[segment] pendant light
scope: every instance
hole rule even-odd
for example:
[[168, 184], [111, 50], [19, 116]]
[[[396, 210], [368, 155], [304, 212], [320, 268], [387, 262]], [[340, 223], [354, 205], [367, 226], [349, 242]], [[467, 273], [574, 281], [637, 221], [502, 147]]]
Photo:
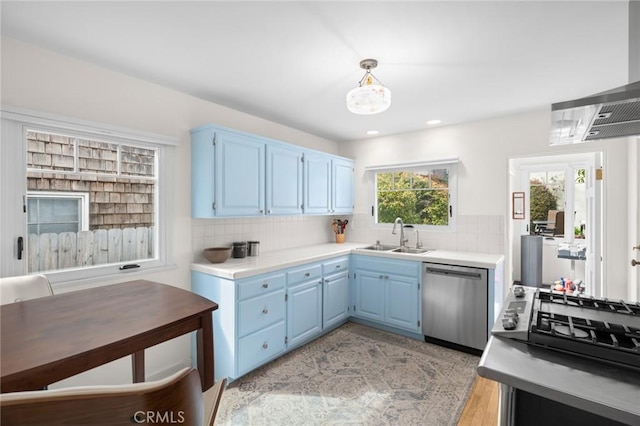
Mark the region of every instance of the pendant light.
[[391, 101], [391, 94], [390, 90], [383, 86], [380, 82], [370, 71], [377, 66], [378, 62], [374, 59], [365, 59], [360, 62], [360, 67], [366, 70], [365, 74], [359, 82], [359, 86], [349, 91], [346, 98], [347, 108], [352, 112], [356, 114], [366, 115], [379, 113], [384, 111], [389, 108]]

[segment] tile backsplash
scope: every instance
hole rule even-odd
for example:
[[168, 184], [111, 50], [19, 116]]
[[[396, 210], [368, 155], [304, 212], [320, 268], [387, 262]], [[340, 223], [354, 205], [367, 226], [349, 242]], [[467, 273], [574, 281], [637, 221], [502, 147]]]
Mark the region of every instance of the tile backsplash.
[[260, 241], [260, 253], [277, 250], [311, 245], [328, 243], [334, 241], [334, 235], [331, 229], [332, 216], [271, 216], [267, 217], [249, 218], [192, 219], [192, 243], [195, 261], [203, 258], [201, 253], [204, 248], [220, 246], [229, 246], [236, 241]]
[[[328, 243], [335, 241], [331, 228], [332, 216], [269, 216], [271, 217], [248, 218], [192, 219], [192, 237], [193, 259], [197, 261], [203, 259], [201, 252], [205, 247], [230, 246], [235, 241], [244, 241], [253, 240], [260, 241], [260, 253], [276, 250]], [[456, 232], [420, 231], [420, 239], [425, 248], [429, 248], [495, 254], [504, 254], [505, 220], [503, 215], [460, 215], [457, 219]], [[370, 215], [364, 214], [336, 216], [341, 219], [350, 219], [346, 234], [346, 241], [352, 242], [375, 243], [377, 239], [384, 244], [397, 244], [400, 236], [391, 234], [391, 225], [387, 226], [373, 225]]]

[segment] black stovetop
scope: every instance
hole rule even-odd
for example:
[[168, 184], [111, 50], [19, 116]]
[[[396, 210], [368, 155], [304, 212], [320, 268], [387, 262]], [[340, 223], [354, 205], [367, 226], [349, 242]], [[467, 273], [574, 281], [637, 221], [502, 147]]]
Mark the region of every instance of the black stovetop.
[[535, 297], [529, 333], [529, 343], [535, 344], [581, 356], [598, 359], [618, 365], [640, 370], [640, 303], [636, 302], [615, 301], [590, 297], [566, 295], [540, 289]]

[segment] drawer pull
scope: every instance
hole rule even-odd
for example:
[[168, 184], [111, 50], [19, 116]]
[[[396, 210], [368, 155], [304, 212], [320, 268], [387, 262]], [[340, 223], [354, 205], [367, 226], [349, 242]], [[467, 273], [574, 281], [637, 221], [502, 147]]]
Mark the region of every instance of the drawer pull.
[[266, 289], [267, 287], [268, 289], [268, 283], [264, 282], [266, 283], [263, 283], [262, 287]]
[[379, 275], [379, 279], [384, 279], [384, 276], [383, 275]]
[[305, 277], [309, 277], [310, 275], [310, 273], [308, 272], [304, 274]]
[[336, 265], [336, 269], [340, 269], [341, 265]]
[[268, 349], [268, 343], [266, 342], [264, 342], [262, 346], [263, 349]]
[[264, 308], [262, 312], [265, 316], [266, 315], [268, 314], [268, 309], [266, 308]]

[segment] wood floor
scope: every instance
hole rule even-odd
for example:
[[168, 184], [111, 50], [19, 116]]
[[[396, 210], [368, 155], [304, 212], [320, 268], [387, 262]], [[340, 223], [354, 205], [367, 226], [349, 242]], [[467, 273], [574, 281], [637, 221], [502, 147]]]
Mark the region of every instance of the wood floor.
[[481, 377], [477, 377], [468, 400], [459, 419], [458, 426], [496, 426], [498, 423], [498, 412], [499, 390], [498, 383]]

